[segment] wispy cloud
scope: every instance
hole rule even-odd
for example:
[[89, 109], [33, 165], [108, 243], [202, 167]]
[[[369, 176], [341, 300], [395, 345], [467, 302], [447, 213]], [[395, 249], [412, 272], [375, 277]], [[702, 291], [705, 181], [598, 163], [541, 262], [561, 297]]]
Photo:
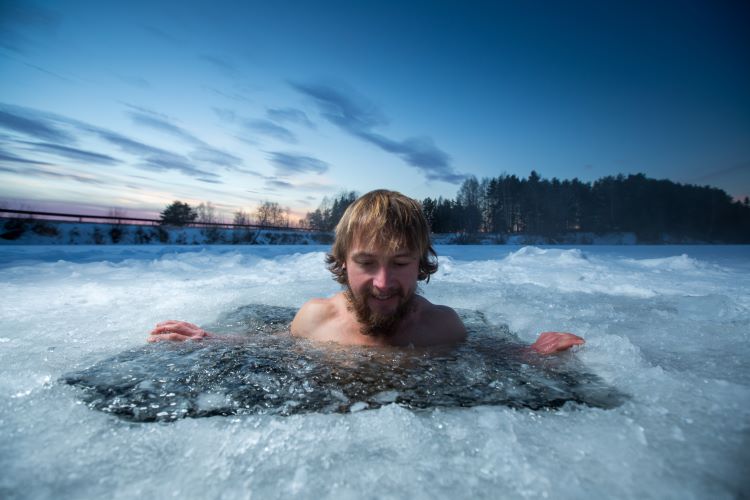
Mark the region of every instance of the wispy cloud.
[[108, 164], [125, 163], [113, 157], [72, 147], [76, 142], [75, 136], [60, 125], [67, 127], [79, 134], [92, 135], [114, 146], [122, 152], [137, 157], [133, 166], [152, 171], [176, 171], [206, 182], [220, 183], [219, 174], [197, 167], [194, 161], [216, 164], [237, 170], [241, 159], [212, 147], [189, 133], [163, 119], [157, 113], [149, 114], [142, 111], [139, 115], [143, 122], [176, 135], [198, 146], [193, 153], [197, 157], [192, 159], [180, 154], [147, 144], [113, 131], [59, 115], [38, 111], [31, 108], [4, 105], [0, 103], [0, 127], [39, 140], [35, 142], [14, 140], [20, 146], [31, 146], [47, 152], [79, 160], [104, 162]]
[[170, 122], [154, 113], [145, 113], [141, 111], [130, 111], [131, 118], [136, 124], [152, 128], [164, 132], [193, 144], [204, 144], [197, 137], [178, 126]]
[[144, 31], [154, 37], [163, 41], [168, 42], [172, 44], [179, 44], [182, 42], [176, 38], [169, 33], [160, 28], [150, 25], [144, 25], [142, 27]]
[[322, 174], [328, 170], [329, 166], [327, 163], [314, 157], [285, 152], [270, 152], [268, 155], [269, 161], [275, 166], [276, 174], [283, 177], [287, 176], [307, 173]]
[[49, 120], [42, 116], [30, 116], [24, 112], [25, 110], [14, 106], [0, 105], [0, 127], [5, 129], [38, 139], [49, 141], [71, 143], [75, 142], [74, 137], [54, 124]]
[[230, 77], [234, 77], [238, 76], [240, 72], [238, 67], [230, 62], [221, 57], [209, 54], [201, 54], [197, 57], [202, 60], [208, 63], [221, 72]]
[[267, 180], [265, 184], [267, 188], [273, 188], [290, 189], [294, 188], [294, 184], [291, 183], [286, 181], [278, 180]]
[[34, 33], [42, 32], [53, 33], [60, 24], [61, 15], [56, 11], [35, 5], [27, 1], [9, 0], [3, 0], [0, 10], [0, 47], [19, 53], [24, 53], [29, 46], [33, 44]]
[[242, 159], [236, 156], [216, 148], [208, 144], [193, 134], [169, 121], [165, 116], [158, 113], [141, 108], [136, 108], [139, 110], [130, 112], [130, 116], [136, 124], [149, 127], [167, 133], [197, 147], [195, 150], [189, 154], [190, 158], [197, 161], [218, 165], [231, 169], [242, 165]]
[[[0, 150], [0, 160], [8, 162], [24, 164], [43, 165], [49, 165], [48, 163], [42, 162], [36, 160], [32, 160], [21, 157], [5, 151]], [[3, 171], [10, 172], [17, 172], [17, 170], [8, 168], [4, 168]]]
[[[234, 155], [208, 146], [198, 148], [189, 155], [194, 160], [232, 168], [242, 164], [242, 159]], [[237, 170], [244, 171], [244, 169], [235, 169]]]
[[429, 180], [436, 180], [456, 184], [465, 180], [465, 175], [458, 173], [451, 164], [450, 156], [434, 144], [430, 137], [416, 137], [403, 140], [394, 140], [372, 130], [387, 124], [387, 120], [376, 106], [354, 92], [322, 84], [308, 84], [291, 82], [290, 85], [296, 90], [314, 101], [323, 117], [343, 130], [386, 151], [399, 157], [408, 164], [419, 170]]
[[134, 87], [142, 89], [147, 89], [151, 87], [151, 84], [145, 79], [141, 77], [125, 75], [117, 73], [112, 73], [116, 78], [125, 83]]
[[229, 92], [212, 87], [211, 86], [203, 85], [202, 88], [207, 91], [214, 94], [234, 101], [248, 103], [253, 103], [253, 101], [244, 95], [237, 92]]
[[244, 126], [251, 131], [277, 139], [292, 144], [297, 143], [297, 139], [294, 133], [293, 133], [288, 129], [271, 121], [262, 119], [257, 119], [253, 120], [247, 120], [244, 122]]
[[213, 107], [212, 109], [216, 114], [220, 120], [228, 123], [232, 123], [236, 122], [237, 118], [236, 112], [230, 109]]
[[[35, 167], [24, 166], [23, 169], [16, 169], [8, 167], [0, 167], [0, 171], [4, 171], [9, 173], [13, 173], [27, 177], [41, 177], [71, 180], [92, 185], [105, 185], [105, 182], [95, 177], [76, 174], [66, 173]], [[0, 152], [0, 158], [3, 156]]]
[[214, 178], [197, 178], [196, 180], [200, 181], [201, 182], [215, 184], [224, 184], [222, 183], [224, 182]]
[[270, 108], [266, 113], [269, 119], [278, 122], [284, 122], [298, 124], [311, 128], [315, 128], [314, 123], [309, 118], [306, 113], [301, 110], [294, 108]]
[[52, 154], [66, 158], [91, 163], [110, 165], [120, 164], [121, 161], [108, 155], [84, 150], [56, 144], [24, 141], [18, 141], [18, 144], [22, 144], [28, 146], [34, 151]]
[[136, 166], [153, 171], [165, 171], [174, 170], [195, 178], [217, 178], [217, 174], [196, 168], [188, 159], [181, 155], [137, 141], [112, 131], [88, 125], [87, 130], [127, 153], [138, 157], [142, 160]]

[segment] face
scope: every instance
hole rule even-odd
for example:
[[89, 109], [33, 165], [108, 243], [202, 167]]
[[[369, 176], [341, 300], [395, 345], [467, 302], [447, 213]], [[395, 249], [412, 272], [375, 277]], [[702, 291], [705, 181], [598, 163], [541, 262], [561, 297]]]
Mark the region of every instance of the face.
[[345, 265], [348, 282], [347, 296], [359, 322], [363, 325], [362, 332], [369, 335], [390, 335], [399, 321], [408, 311], [416, 290], [419, 267], [419, 256], [417, 252], [406, 249], [387, 250], [379, 248], [365, 248], [356, 243], [348, 254]]

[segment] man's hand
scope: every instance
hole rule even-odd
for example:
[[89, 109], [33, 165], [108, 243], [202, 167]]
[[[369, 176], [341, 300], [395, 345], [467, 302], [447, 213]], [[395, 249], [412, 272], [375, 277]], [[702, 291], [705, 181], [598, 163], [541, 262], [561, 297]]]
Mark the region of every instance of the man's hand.
[[158, 323], [154, 329], [150, 333], [150, 337], [146, 340], [149, 342], [155, 342], [165, 340], [175, 341], [198, 340], [212, 336], [211, 334], [191, 323], [174, 320], [167, 321]]
[[581, 345], [585, 343], [584, 339], [574, 334], [562, 332], [542, 332], [535, 343], [531, 345], [531, 349], [542, 355], [546, 355], [564, 351], [576, 345]]

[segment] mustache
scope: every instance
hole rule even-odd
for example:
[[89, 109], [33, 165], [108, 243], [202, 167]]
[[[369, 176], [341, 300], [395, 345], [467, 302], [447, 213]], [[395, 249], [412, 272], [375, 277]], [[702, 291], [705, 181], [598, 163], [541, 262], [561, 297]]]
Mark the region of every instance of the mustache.
[[401, 298], [405, 297], [405, 292], [403, 288], [399, 287], [394, 287], [389, 289], [384, 292], [379, 292], [373, 287], [368, 288], [368, 294], [374, 297], [387, 296], [396, 296]]

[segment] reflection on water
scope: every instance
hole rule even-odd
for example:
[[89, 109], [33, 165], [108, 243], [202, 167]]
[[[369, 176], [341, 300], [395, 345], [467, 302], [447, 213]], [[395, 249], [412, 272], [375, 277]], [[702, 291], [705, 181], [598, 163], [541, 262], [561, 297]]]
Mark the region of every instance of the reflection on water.
[[390, 402], [412, 409], [485, 405], [504, 405], [516, 408], [553, 409], [570, 402], [605, 408], [618, 406], [626, 397], [594, 375], [586, 372], [573, 356], [566, 355], [543, 358], [525, 350], [506, 328], [488, 324], [480, 312], [458, 311], [469, 331], [469, 342], [452, 348], [382, 348], [323, 345], [292, 338], [287, 330], [296, 310], [272, 306], [250, 305], [231, 312], [210, 329], [217, 333], [245, 333], [241, 339], [194, 342], [147, 344], [102, 361], [87, 369], [63, 376], [62, 381], [80, 388], [82, 398], [90, 407], [136, 421], [172, 420], [184, 417], [262, 413], [285, 415], [310, 412], [347, 412], [379, 407]]

